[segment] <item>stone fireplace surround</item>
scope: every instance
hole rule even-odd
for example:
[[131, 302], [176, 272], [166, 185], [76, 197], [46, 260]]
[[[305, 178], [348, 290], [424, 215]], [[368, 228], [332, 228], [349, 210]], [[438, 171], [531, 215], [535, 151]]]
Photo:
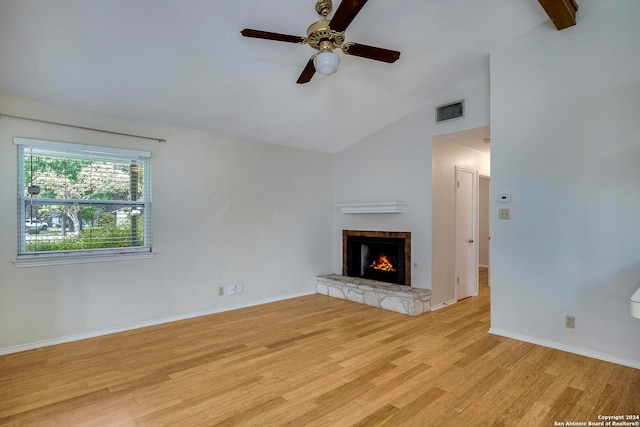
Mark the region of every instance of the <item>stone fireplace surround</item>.
[[416, 316], [431, 311], [431, 290], [387, 283], [364, 279], [331, 274], [317, 277], [316, 293], [388, 310], [412, 316]]
[[405, 283], [410, 286], [411, 262], [411, 233], [405, 232], [363, 231], [357, 230], [343, 230], [343, 275], [331, 274], [317, 277], [316, 293], [368, 305], [412, 316], [416, 316], [431, 311], [431, 290], [355, 277], [346, 276], [347, 269], [346, 250], [346, 242], [347, 236], [359, 236], [405, 238]]

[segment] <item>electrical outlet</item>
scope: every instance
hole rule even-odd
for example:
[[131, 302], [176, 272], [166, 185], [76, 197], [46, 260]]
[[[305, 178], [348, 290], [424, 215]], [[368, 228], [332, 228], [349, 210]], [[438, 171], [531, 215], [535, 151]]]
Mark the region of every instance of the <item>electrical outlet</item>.
[[243, 292], [243, 283], [241, 282], [237, 282], [235, 285], [235, 290], [236, 294], [242, 294]]
[[510, 220], [510, 209], [508, 208], [502, 208], [500, 209], [499, 210], [499, 219], [502, 220]]
[[218, 289], [218, 296], [223, 296], [224, 294], [224, 287], [222, 286], [221, 285]]
[[227, 294], [230, 295], [234, 295], [236, 294], [236, 290], [235, 285], [231, 285], [227, 286]]
[[574, 316], [566, 315], [565, 318], [565, 327], [568, 328], [575, 329], [575, 318]]

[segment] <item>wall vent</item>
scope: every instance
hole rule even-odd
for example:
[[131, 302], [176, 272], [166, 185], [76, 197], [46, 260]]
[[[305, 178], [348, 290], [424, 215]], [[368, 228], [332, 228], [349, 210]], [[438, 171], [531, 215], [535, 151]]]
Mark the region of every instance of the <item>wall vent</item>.
[[464, 117], [464, 100], [461, 100], [442, 105], [436, 107], [436, 123], [438, 123], [450, 120]]

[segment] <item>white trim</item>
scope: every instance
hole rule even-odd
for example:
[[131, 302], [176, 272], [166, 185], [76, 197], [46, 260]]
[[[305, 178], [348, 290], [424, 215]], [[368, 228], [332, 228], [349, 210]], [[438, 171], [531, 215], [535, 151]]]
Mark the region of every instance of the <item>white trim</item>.
[[342, 204], [336, 205], [343, 214], [366, 214], [389, 213], [401, 213], [405, 211], [406, 203], [397, 201], [395, 202], [360, 203], [352, 204]]
[[491, 334], [514, 339], [563, 351], [613, 363], [638, 369], [640, 369], [640, 361], [631, 360], [618, 358], [604, 353], [596, 352], [578, 347], [571, 346], [553, 341], [540, 339], [533, 337], [509, 332], [493, 328], [490, 328], [488, 332]]
[[636, 318], [640, 318], [640, 288], [639, 288], [630, 299], [630, 310], [631, 316]]
[[151, 157], [151, 152], [147, 151], [126, 149], [121, 148], [98, 146], [65, 142], [52, 141], [46, 140], [41, 140], [19, 137], [14, 137], [12, 142], [16, 145], [25, 146], [33, 146], [39, 148], [43, 148], [61, 150], [72, 150], [87, 151], [96, 153], [111, 154], [116, 154], [129, 156], [146, 157]]
[[280, 297], [270, 298], [250, 303], [246, 303], [210, 310], [206, 310], [179, 315], [117, 327], [104, 329], [80, 334], [70, 335], [58, 338], [40, 341], [2, 348], [0, 348], [0, 355], [15, 353], [55, 345], [92, 338], [117, 333], [183, 320], [244, 308], [305, 296], [317, 294], [315, 291], [288, 295]]
[[[35, 205], [58, 204], [74, 204], [97, 205], [114, 205], [114, 200], [75, 199], [73, 198], [55, 198], [37, 197], [39, 198], [27, 199], [30, 203]], [[136, 206], [145, 205], [145, 200], [137, 200], [133, 201], [129, 200], [115, 200], [117, 205], [128, 206]]]
[[28, 259], [20, 259], [12, 261], [15, 267], [19, 268], [74, 264], [117, 261], [145, 259], [150, 259], [154, 257], [156, 253], [154, 252], [141, 252], [139, 253], [129, 253], [77, 256], [55, 257], [44, 256], [41, 258], [31, 257]]
[[[477, 220], [478, 228], [478, 234], [477, 238], [478, 240], [477, 255], [478, 263], [480, 259], [479, 255], [480, 249], [480, 183], [481, 179], [486, 179], [489, 183], [489, 193], [487, 202], [489, 205], [489, 215], [488, 213], [489, 226], [488, 235], [489, 233], [488, 248], [488, 252], [487, 257], [488, 265], [480, 265], [477, 267], [484, 267], [488, 268], [487, 285], [491, 288], [491, 273], [492, 271], [490, 267], [491, 261], [491, 239], [490, 241], [491, 232], [491, 179], [490, 175], [485, 175], [478, 172], [478, 190], [477, 194], [478, 198], [477, 206], [478, 212]], [[478, 293], [479, 291], [479, 270], [477, 279]]]
[[452, 305], [457, 303], [458, 302], [454, 299], [451, 299], [440, 304], [433, 306], [431, 306], [431, 311], [435, 311]]

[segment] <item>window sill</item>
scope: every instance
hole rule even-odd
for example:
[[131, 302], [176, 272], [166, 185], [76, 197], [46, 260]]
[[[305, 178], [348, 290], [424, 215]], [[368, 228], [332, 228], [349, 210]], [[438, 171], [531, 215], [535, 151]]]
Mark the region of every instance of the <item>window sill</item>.
[[144, 253], [110, 254], [108, 255], [91, 255], [67, 257], [50, 257], [38, 259], [34, 258], [27, 259], [23, 259], [12, 261], [15, 267], [19, 268], [61, 265], [104, 262], [132, 260], [145, 259], [152, 259], [156, 254], [152, 252], [146, 252]]

